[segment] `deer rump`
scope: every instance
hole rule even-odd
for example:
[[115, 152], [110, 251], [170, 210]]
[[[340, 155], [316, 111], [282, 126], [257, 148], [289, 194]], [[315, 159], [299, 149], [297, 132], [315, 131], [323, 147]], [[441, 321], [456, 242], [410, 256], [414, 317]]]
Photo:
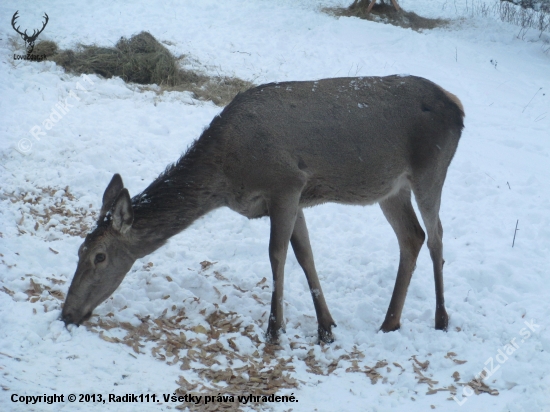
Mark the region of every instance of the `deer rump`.
[[398, 329], [408, 287], [425, 234], [410, 203], [413, 191], [428, 234], [428, 246], [433, 263], [436, 292], [435, 328], [445, 330], [448, 324], [443, 293], [442, 227], [439, 217], [441, 193], [447, 170], [456, 150], [463, 126], [464, 110], [457, 97], [428, 80], [412, 76], [390, 76], [326, 79], [317, 81], [274, 83], [259, 86], [237, 95], [176, 163], [170, 166], [140, 194], [131, 199], [117, 173], [105, 191], [98, 227], [86, 239], [79, 251], [79, 263], [62, 312], [62, 319], [67, 323], [80, 323], [90, 316], [94, 308], [112, 294], [136, 260], [156, 250], [172, 236], [182, 231], [198, 218], [216, 208], [226, 206], [249, 218], [269, 216], [271, 224], [269, 253], [274, 283], [266, 338], [268, 342], [277, 342], [280, 332], [284, 330], [283, 313], [284, 264], [290, 243], [306, 276], [317, 315], [319, 340], [329, 342], [333, 340], [332, 328], [335, 324], [324, 298], [314, 263], [303, 208], [326, 202], [362, 205], [378, 203], [397, 236], [400, 249], [400, 260], [395, 286], [381, 331], [387, 332]]

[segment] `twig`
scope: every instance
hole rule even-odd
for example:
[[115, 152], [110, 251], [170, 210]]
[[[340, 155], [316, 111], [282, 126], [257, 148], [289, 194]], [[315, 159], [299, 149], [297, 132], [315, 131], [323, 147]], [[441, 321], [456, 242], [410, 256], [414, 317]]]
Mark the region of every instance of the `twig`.
[[507, 182], [507, 186], [508, 184], [510, 191], [511, 189], [509, 182]]
[[534, 121], [537, 122], [544, 119], [547, 116], [544, 116], [548, 113], [546, 112], [545, 112], [540, 115], [536, 117]]
[[519, 218], [516, 223], [516, 225], [513, 239], [512, 248], [514, 247], [516, 234], [519, 229], [517, 227], [519, 222]]
[[535, 97], [538, 93], [541, 89], [542, 91], [542, 87], [540, 87], [527, 104], [522, 111], [522, 113], [523, 113]]

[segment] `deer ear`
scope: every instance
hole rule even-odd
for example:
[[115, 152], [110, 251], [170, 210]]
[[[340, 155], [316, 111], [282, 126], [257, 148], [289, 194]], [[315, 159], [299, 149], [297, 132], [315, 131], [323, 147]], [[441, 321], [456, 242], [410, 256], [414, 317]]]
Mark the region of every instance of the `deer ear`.
[[131, 227], [133, 222], [134, 215], [130, 197], [129, 193], [127, 189], [122, 189], [111, 211], [112, 217], [112, 227], [116, 230], [123, 234], [128, 231]]
[[123, 188], [123, 184], [121, 176], [117, 172], [113, 177], [106, 189], [103, 196], [103, 203], [101, 208], [100, 215], [98, 221], [101, 222], [106, 215], [108, 211], [112, 208], [113, 204], [121, 192]]

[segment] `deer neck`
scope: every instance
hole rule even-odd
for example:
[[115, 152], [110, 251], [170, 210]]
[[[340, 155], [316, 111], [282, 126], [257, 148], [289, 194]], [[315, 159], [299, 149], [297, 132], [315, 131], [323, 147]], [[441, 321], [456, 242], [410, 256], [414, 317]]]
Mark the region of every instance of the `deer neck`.
[[132, 199], [134, 214], [134, 221], [131, 233], [133, 254], [138, 258], [147, 255], [160, 247], [171, 237], [179, 233], [188, 227], [196, 220], [207, 213], [226, 204], [223, 180], [220, 166], [220, 162], [215, 162], [212, 156], [197, 149], [196, 144], [175, 164], [170, 167], [146, 188], [143, 192]]

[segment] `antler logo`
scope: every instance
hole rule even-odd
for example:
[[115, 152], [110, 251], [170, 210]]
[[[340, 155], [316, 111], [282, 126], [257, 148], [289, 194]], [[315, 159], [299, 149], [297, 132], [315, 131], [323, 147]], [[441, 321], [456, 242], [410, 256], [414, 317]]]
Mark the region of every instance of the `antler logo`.
[[33, 52], [35, 42], [39, 35], [44, 29], [48, 23], [49, 19], [48, 14], [44, 13], [45, 20], [41, 29], [37, 31], [38, 30], [33, 30], [33, 34], [29, 36], [26, 29], [23, 33], [19, 29], [20, 26], [15, 26], [18, 15], [18, 11], [16, 11], [12, 18], [11, 24], [15, 31], [19, 34], [26, 44], [26, 49], [28, 56]]

